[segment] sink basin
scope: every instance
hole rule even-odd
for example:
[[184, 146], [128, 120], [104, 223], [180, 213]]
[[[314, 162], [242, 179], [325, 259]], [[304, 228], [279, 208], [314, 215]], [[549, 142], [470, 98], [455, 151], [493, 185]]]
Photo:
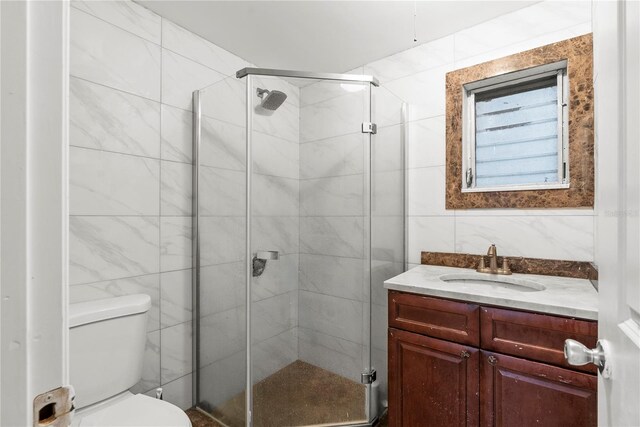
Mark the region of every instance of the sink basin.
[[547, 289], [543, 285], [534, 281], [517, 277], [498, 275], [493, 275], [481, 273], [461, 273], [459, 274], [448, 274], [440, 276], [440, 280], [449, 283], [455, 283], [469, 285], [480, 285], [500, 289], [507, 289], [522, 292], [535, 292]]

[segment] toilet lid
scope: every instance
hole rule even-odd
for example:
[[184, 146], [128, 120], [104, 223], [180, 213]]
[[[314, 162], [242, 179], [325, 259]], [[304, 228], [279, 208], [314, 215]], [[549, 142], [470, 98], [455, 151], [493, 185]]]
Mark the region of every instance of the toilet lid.
[[82, 415], [76, 416], [72, 425], [80, 427], [191, 427], [190, 421], [186, 414], [176, 406], [164, 401], [152, 398], [148, 396], [140, 394], [136, 394], [121, 400], [115, 403], [97, 411], [83, 416]]

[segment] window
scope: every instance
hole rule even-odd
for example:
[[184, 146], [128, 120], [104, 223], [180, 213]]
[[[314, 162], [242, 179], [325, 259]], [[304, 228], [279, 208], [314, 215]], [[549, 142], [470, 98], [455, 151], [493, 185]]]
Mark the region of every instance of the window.
[[463, 88], [463, 163], [462, 192], [482, 192], [569, 188], [568, 150], [567, 61], [560, 62], [545, 65], [465, 84]]

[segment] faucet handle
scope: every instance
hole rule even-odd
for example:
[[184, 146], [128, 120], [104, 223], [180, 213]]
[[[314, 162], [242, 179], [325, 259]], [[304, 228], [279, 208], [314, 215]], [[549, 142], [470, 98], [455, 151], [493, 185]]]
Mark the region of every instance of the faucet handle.
[[485, 257], [481, 255], [480, 258], [480, 262], [478, 268], [478, 270], [486, 268], [485, 263]]
[[505, 274], [511, 274], [511, 270], [510, 270], [508, 262], [507, 257], [503, 257], [502, 270]]

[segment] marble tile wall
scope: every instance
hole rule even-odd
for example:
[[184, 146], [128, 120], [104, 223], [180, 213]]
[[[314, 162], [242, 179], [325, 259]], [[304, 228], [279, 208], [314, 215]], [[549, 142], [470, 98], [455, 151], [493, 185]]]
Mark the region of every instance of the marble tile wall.
[[[165, 399], [184, 408], [192, 406], [191, 219], [191, 92], [216, 83], [224, 87], [222, 102], [238, 100], [234, 72], [248, 63], [130, 1], [71, 1], [70, 149], [70, 302], [76, 302], [132, 293], [145, 293], [151, 296], [143, 379], [132, 391], [154, 394], [155, 387], [163, 386]], [[203, 151], [210, 162], [201, 179], [210, 196], [203, 208], [209, 215], [223, 215], [223, 222], [205, 221], [202, 228], [213, 237], [206, 258], [212, 260], [202, 273], [211, 275], [217, 267], [220, 277], [230, 283], [243, 271], [237, 267], [242, 255], [242, 241], [236, 243], [234, 234], [243, 229], [239, 218], [242, 208], [243, 153], [221, 151], [222, 144], [205, 144]], [[234, 141], [245, 139], [229, 121], [217, 122], [211, 118], [216, 137]], [[211, 312], [239, 306], [232, 293], [219, 299], [207, 294]], [[222, 252], [217, 244], [226, 236], [229, 243]], [[214, 196], [230, 202], [222, 206]], [[273, 304], [264, 309], [280, 310]], [[265, 292], [277, 292], [266, 285]], [[244, 109], [239, 118], [244, 121]]]

